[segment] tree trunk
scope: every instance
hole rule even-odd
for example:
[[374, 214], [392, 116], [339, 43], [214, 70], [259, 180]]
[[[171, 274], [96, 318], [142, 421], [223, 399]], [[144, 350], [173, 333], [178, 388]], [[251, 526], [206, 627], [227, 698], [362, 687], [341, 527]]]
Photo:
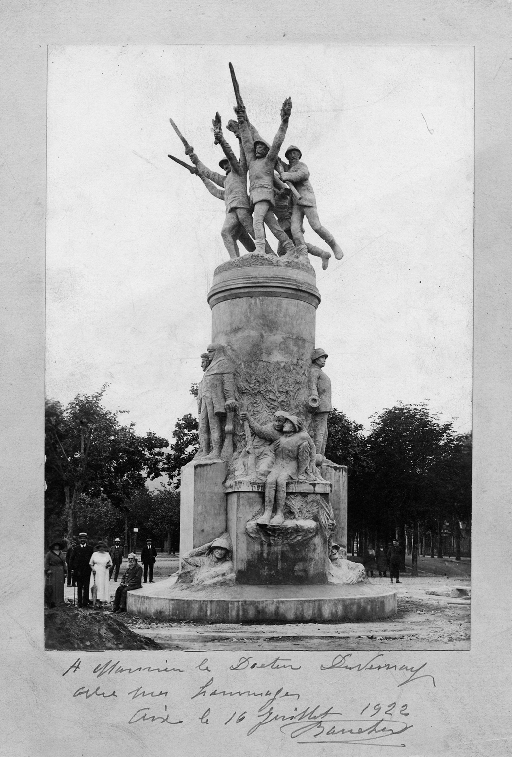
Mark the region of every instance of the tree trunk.
[[129, 513], [125, 512], [125, 516], [124, 537], [124, 557], [128, 558], [127, 557], [129, 553], [129, 542], [128, 519], [128, 514]]
[[413, 523], [412, 536], [412, 545], [411, 550], [412, 558], [412, 576], [418, 576], [418, 527], [417, 523]]
[[406, 537], [406, 533], [405, 522], [401, 522], [399, 529], [399, 539], [401, 554], [401, 558], [400, 571], [405, 573], [406, 568], [405, 557]]
[[64, 489], [65, 497], [65, 509], [67, 517], [67, 539], [69, 540], [74, 537], [76, 528], [75, 515], [75, 506], [74, 508], [75, 499], [74, 492], [72, 498], [70, 495], [70, 487], [65, 485]]
[[456, 561], [461, 561], [461, 531], [460, 526], [458, 521], [456, 521], [455, 528], [455, 557]]
[[430, 532], [430, 556], [431, 558], [435, 558], [435, 549], [434, 532], [433, 527]]
[[443, 540], [442, 525], [440, 519], [438, 522], [438, 544], [437, 557], [439, 558], [443, 558]]

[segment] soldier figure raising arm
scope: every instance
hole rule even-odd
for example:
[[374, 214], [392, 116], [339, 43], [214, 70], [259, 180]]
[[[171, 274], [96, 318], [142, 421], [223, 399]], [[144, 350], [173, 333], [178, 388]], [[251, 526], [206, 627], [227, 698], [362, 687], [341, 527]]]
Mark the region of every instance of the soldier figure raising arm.
[[277, 132], [271, 147], [261, 139], [254, 141], [244, 105], [239, 105], [235, 109], [239, 123], [243, 149], [248, 163], [250, 199], [253, 210], [253, 222], [257, 254], [265, 254], [265, 238], [264, 223], [268, 226], [274, 235], [283, 245], [286, 252], [294, 253], [294, 245], [280, 226], [273, 212], [274, 200], [274, 169], [279, 150], [285, 137], [292, 106], [291, 99], [287, 98], [283, 104], [281, 111], [281, 124]]

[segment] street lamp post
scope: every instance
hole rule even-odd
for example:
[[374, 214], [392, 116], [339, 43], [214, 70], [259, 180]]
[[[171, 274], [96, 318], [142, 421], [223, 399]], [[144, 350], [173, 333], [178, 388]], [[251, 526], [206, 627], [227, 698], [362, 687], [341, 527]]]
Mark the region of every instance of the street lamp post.
[[138, 527], [135, 527], [133, 528], [134, 540], [132, 552], [136, 553], [136, 545], [137, 539]]

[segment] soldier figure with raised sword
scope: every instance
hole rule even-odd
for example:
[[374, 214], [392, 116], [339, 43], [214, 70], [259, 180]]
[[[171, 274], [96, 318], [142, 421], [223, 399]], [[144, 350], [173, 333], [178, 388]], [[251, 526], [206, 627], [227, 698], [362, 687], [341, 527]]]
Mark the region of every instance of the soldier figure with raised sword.
[[292, 108], [292, 103], [290, 97], [285, 100], [281, 109], [281, 124], [270, 147], [263, 139], [254, 139], [245, 108], [241, 99], [233, 72], [232, 73], [233, 82], [237, 99], [236, 110], [243, 150], [248, 164], [249, 180], [249, 195], [253, 213], [253, 224], [257, 254], [265, 255], [265, 236], [264, 223], [269, 228], [287, 253], [293, 254], [295, 249], [293, 243], [281, 227], [273, 211], [274, 203], [274, 171], [279, 151], [285, 137]]

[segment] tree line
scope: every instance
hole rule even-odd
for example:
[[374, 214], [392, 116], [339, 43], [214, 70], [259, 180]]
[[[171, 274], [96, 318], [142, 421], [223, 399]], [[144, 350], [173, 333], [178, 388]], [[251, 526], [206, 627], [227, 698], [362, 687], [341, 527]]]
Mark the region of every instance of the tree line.
[[[149, 536], [161, 543], [165, 541], [173, 551], [177, 549], [179, 536], [179, 491], [181, 467], [192, 459], [198, 447], [198, 425], [195, 417], [189, 413], [177, 420], [171, 442], [153, 433], [137, 434], [133, 423], [122, 424], [123, 411], [111, 413], [102, 404], [106, 386], [93, 395], [79, 395], [66, 406], [52, 399], [46, 402], [45, 425], [45, 524], [47, 537], [65, 534], [70, 537], [85, 529], [93, 539], [132, 534], [135, 526], [142, 541]], [[442, 557], [448, 534], [455, 546], [455, 556], [460, 558], [462, 538], [471, 530], [471, 435], [456, 433], [451, 423], [444, 423], [424, 404], [410, 405], [398, 404], [373, 416], [369, 432], [336, 409], [330, 413], [326, 455], [331, 461], [348, 467], [348, 524], [349, 552], [361, 555], [369, 545], [386, 544], [397, 536], [403, 548], [408, 545], [413, 561], [413, 571], [420, 549]], [[147, 482], [161, 480], [160, 489], [148, 491]]]

